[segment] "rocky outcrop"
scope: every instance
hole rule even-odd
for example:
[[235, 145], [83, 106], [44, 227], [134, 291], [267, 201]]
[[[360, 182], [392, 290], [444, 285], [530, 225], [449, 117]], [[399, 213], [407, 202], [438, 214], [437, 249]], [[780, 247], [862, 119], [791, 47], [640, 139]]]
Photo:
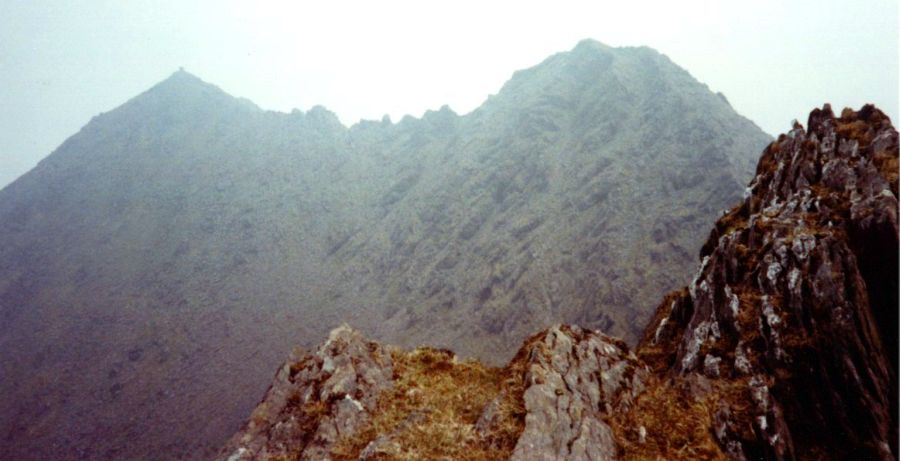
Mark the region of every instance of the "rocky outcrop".
[[524, 404], [527, 412], [524, 429], [510, 459], [518, 461], [547, 460], [611, 460], [616, 458], [617, 446], [612, 430], [604, 421], [605, 417], [613, 412], [628, 411], [636, 396], [642, 392], [649, 370], [637, 360], [621, 340], [574, 326], [554, 326], [527, 342]]
[[243, 428], [230, 440], [217, 459], [223, 461], [255, 461], [284, 459], [315, 460], [329, 459], [331, 450], [338, 438], [350, 435], [366, 421], [375, 409], [378, 395], [392, 386], [392, 362], [390, 354], [378, 344], [364, 339], [359, 332], [345, 325], [331, 331], [327, 341], [312, 354], [297, 354], [276, 372], [274, 382]]
[[[618, 339], [572, 325], [556, 325], [529, 338], [506, 368], [491, 368], [474, 361], [461, 362], [450, 351], [422, 348], [408, 353], [392, 352], [393, 362], [376, 344], [364, 342], [349, 328], [337, 329], [319, 352], [283, 369], [247, 427], [234, 438], [221, 459], [263, 459], [274, 456], [326, 459], [606, 460], [621, 459], [846, 460], [897, 460], [897, 345], [898, 135], [885, 115], [870, 106], [835, 117], [828, 106], [811, 113], [807, 130], [799, 125], [766, 148], [743, 202], [719, 219], [701, 252], [702, 264], [689, 286], [665, 296], [634, 354]], [[300, 404], [290, 407], [289, 391]]]
[[897, 459], [896, 343], [897, 329], [897, 134], [887, 117], [870, 105], [857, 112], [846, 110], [838, 119], [827, 105], [811, 114], [806, 131], [798, 124], [765, 150], [743, 202], [720, 219], [701, 252], [702, 264], [690, 287], [667, 297], [645, 333], [640, 353], [655, 369], [675, 377], [702, 375], [718, 384], [720, 396], [713, 429], [721, 446], [734, 459]]
[[529, 338], [506, 368], [491, 368], [474, 361], [460, 362], [452, 352], [425, 347], [407, 352], [394, 349], [389, 353], [375, 343], [364, 340], [359, 333], [345, 326], [332, 332], [328, 341], [313, 354], [299, 354], [280, 369], [273, 384], [242, 430], [232, 437], [217, 459], [227, 461], [298, 459], [302, 460], [441, 459], [496, 460], [613, 460], [620, 450], [616, 437], [605, 419], [617, 412], [628, 412], [645, 387], [650, 372], [621, 340], [575, 326], [557, 325]]

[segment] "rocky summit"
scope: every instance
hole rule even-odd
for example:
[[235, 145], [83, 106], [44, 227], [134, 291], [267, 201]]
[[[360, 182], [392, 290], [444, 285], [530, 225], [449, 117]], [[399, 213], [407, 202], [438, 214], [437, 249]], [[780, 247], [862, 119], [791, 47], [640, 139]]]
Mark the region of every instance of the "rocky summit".
[[[241, 424], [271, 380], [271, 372], [294, 345], [310, 348], [345, 321], [374, 340], [409, 348], [425, 343], [494, 364], [507, 363], [527, 337], [556, 323], [575, 323], [636, 344], [661, 295], [688, 282], [703, 232], [738, 199], [752, 175], [757, 153], [773, 140], [668, 58], [649, 48], [614, 48], [589, 40], [516, 74], [473, 112], [461, 116], [447, 107], [399, 120], [362, 121], [348, 128], [324, 107], [281, 113], [265, 111], [182, 70], [114, 110], [100, 114], [29, 172], [0, 192], [0, 459], [207, 460]], [[485, 368], [485, 383], [497, 377]]]
[[347, 326], [336, 329], [315, 352], [297, 354], [278, 371], [275, 382], [245, 425], [220, 452], [221, 461], [290, 459], [381, 460], [441, 459], [498, 460], [728, 459], [733, 460], [897, 460], [898, 218], [898, 134], [884, 114], [872, 106], [843, 111], [838, 118], [828, 105], [811, 113], [805, 129], [799, 124], [765, 148], [743, 200], [718, 220], [700, 252], [702, 263], [688, 286], [665, 296], [634, 352], [621, 340], [573, 325], [555, 325], [527, 339], [510, 363], [501, 369], [458, 358], [450, 351], [428, 348], [407, 351], [370, 342]]
[[702, 251], [703, 264], [688, 289], [668, 295], [645, 333], [639, 351], [650, 365], [674, 376], [708, 382], [717, 401], [713, 416], [715, 440], [734, 459], [897, 459], [897, 372], [898, 136], [886, 115], [869, 105], [856, 112], [845, 110], [838, 119], [827, 105], [810, 113], [806, 131], [799, 125], [765, 149], [744, 202], [718, 221]]

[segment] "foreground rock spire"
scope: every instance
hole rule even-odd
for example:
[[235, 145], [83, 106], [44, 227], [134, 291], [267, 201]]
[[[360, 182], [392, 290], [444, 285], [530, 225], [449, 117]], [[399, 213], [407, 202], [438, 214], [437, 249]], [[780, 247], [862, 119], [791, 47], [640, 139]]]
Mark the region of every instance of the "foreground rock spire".
[[241, 431], [228, 442], [227, 461], [247, 459], [326, 459], [338, 438], [354, 431], [368, 420], [375, 408], [378, 395], [391, 387], [393, 378], [391, 357], [383, 347], [362, 337], [359, 332], [345, 325], [332, 330], [327, 341], [310, 354], [298, 353], [276, 373], [274, 382]]
[[276, 376], [276, 381], [245, 427], [219, 455], [222, 461], [277, 459], [503, 459], [526, 460], [705, 459], [759, 460], [832, 459], [897, 460], [897, 375], [898, 135], [887, 117], [871, 105], [835, 116], [828, 105], [811, 113], [806, 129], [797, 124], [765, 149], [743, 201], [718, 220], [701, 252], [702, 263], [691, 285], [665, 296], [634, 353], [620, 340], [575, 326], [557, 325], [529, 338], [506, 368], [490, 368], [473, 361], [461, 362], [450, 351], [422, 348], [408, 353], [369, 342], [347, 327], [340, 328], [314, 353], [292, 359]]
[[718, 221], [701, 253], [704, 262], [689, 288], [667, 298], [648, 328], [641, 347], [643, 357], [657, 368], [680, 377], [701, 377], [712, 381], [730, 398], [720, 399], [714, 415], [716, 439], [734, 459], [796, 459], [815, 453], [838, 459], [895, 459], [897, 452], [896, 348], [897, 342], [897, 134], [887, 117], [870, 105], [836, 118], [828, 105], [811, 113], [806, 131], [799, 125], [765, 149], [745, 200]]

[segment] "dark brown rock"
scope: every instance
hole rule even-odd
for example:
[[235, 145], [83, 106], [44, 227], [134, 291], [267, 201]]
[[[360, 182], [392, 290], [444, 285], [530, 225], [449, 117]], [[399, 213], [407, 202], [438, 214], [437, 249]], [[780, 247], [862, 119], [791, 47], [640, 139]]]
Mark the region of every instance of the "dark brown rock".
[[846, 111], [837, 119], [827, 106], [810, 114], [808, 132], [798, 126], [765, 149], [744, 202], [720, 219], [701, 252], [702, 266], [688, 289], [668, 297], [645, 333], [640, 351], [657, 370], [668, 370], [675, 376], [703, 375], [721, 383], [731, 392], [715, 414], [716, 435], [724, 450], [736, 459], [897, 459], [896, 347], [897, 343], [897, 249], [898, 233], [896, 185], [897, 133], [883, 114], [868, 105], [858, 112]]

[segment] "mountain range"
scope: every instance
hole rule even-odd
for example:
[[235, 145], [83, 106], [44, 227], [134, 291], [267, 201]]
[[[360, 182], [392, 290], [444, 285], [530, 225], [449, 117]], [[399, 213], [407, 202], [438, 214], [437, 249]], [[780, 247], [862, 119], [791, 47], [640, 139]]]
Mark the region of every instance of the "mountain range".
[[407, 350], [373, 342], [346, 324], [335, 329], [316, 350], [297, 352], [277, 370], [274, 381], [243, 426], [220, 451], [219, 461], [316, 460], [413, 460], [426, 459], [535, 461], [630, 460], [897, 460], [898, 450], [897, 350], [898, 333], [898, 134], [887, 117], [872, 105], [835, 115], [827, 104], [811, 113], [806, 128], [798, 123], [764, 150], [746, 197], [716, 222], [699, 255], [703, 258], [690, 284], [665, 296], [634, 350], [620, 339], [574, 325], [557, 324], [529, 337], [506, 367], [490, 367], [476, 360], [461, 360], [452, 351], [425, 347]]
[[114, 110], [98, 115], [27, 174], [0, 191], [0, 424], [0, 459], [204, 459], [213, 456], [249, 413], [292, 346], [311, 347], [335, 327], [346, 321], [374, 339], [408, 347], [427, 343], [496, 365], [510, 360], [528, 335], [557, 323], [574, 323], [637, 343], [663, 294], [688, 282], [703, 235], [722, 212], [742, 199], [760, 149], [773, 140], [716, 94], [658, 52], [648, 48], [612, 48], [589, 40], [518, 73], [473, 112], [460, 116], [447, 107], [399, 120], [363, 121], [348, 128], [324, 107], [286, 113], [266, 111], [181, 71]]

